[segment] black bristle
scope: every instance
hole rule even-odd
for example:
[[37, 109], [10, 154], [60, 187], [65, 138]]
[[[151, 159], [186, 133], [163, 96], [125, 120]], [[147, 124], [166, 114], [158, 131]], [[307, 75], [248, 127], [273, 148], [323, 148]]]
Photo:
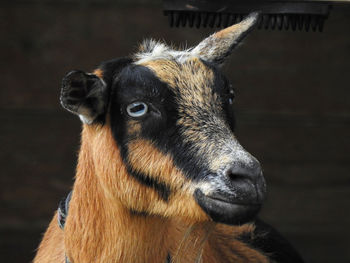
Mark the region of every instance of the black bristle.
[[202, 19], [200, 18], [202, 18], [202, 14], [197, 12], [195, 14], [195, 21], [194, 21], [196, 28], [199, 28], [201, 24]]
[[262, 16], [261, 15], [258, 19], [257, 24], [257, 28], [260, 29], [262, 28], [263, 22]]
[[209, 15], [206, 11], [205, 13], [202, 13], [202, 22], [203, 20], [202, 25], [204, 28], [207, 27]]
[[174, 19], [174, 25], [175, 27], [179, 27], [180, 23], [180, 13], [178, 12], [174, 12], [173, 16], [174, 15], [173, 21]]
[[265, 30], [269, 29], [270, 22], [271, 18], [271, 16], [267, 15], [265, 16], [264, 17], [264, 28]]
[[284, 29], [287, 30], [288, 30], [290, 26], [290, 22], [289, 17], [288, 15], [283, 15], [283, 21]]
[[319, 22], [319, 32], [323, 32], [324, 25], [325, 19], [323, 18], [321, 18]]
[[220, 12], [218, 15], [217, 13], [216, 20], [216, 24], [215, 22], [216, 26], [217, 27], [219, 27], [217, 28], [221, 27], [222, 19], [222, 15]]
[[182, 15], [180, 17], [181, 22], [181, 26], [185, 27], [186, 26], [188, 14], [186, 13], [182, 13]]
[[257, 28], [260, 29], [261, 29], [262, 25], [262, 20], [261, 15], [258, 19], [257, 24]]
[[168, 20], [170, 27], [173, 27], [174, 25], [174, 16], [173, 11], [170, 11], [165, 14], [168, 16]]
[[299, 15], [297, 21], [298, 29], [301, 30], [303, 29], [304, 23], [304, 15]]
[[194, 24], [195, 16], [195, 14], [193, 13], [189, 13], [188, 16], [188, 21], [189, 27], [191, 27], [192, 28]]
[[270, 24], [272, 30], [274, 30], [276, 25], [276, 15], [271, 15]]
[[297, 15], [291, 15], [290, 20], [290, 24], [293, 31], [295, 31], [297, 27]]
[[213, 28], [214, 24], [215, 24], [216, 14], [217, 13], [210, 13], [208, 17], [208, 26], [211, 28]]
[[277, 27], [280, 31], [281, 30], [283, 29], [283, 16], [281, 15], [277, 15], [276, 21]]
[[231, 13], [230, 20], [229, 24], [232, 25], [236, 23], [236, 14], [232, 14]]
[[[192, 11], [176, 11], [168, 10], [163, 12], [168, 17], [169, 25], [172, 27], [186, 26], [199, 28], [200, 27], [226, 27], [241, 22], [247, 14], [229, 13], [202, 12]], [[259, 19], [258, 24], [258, 29], [269, 29], [273, 30], [277, 29], [282, 30], [282, 29], [287, 30], [291, 29], [292, 31], [301, 30], [309, 31], [309, 30], [322, 32], [325, 20], [328, 16], [316, 14], [312, 15], [304, 13], [298, 14], [262, 14]]]
[[314, 32], [317, 30], [318, 17], [313, 15], [312, 17], [311, 15], [311, 27]]
[[310, 15], [306, 15], [304, 19], [305, 31], [308, 32], [310, 27], [311, 20]]
[[263, 15], [262, 18], [262, 28], [267, 29], [268, 29], [269, 23], [270, 18], [269, 15]]
[[229, 26], [230, 15], [226, 13], [224, 14], [222, 14], [222, 25], [224, 28]]

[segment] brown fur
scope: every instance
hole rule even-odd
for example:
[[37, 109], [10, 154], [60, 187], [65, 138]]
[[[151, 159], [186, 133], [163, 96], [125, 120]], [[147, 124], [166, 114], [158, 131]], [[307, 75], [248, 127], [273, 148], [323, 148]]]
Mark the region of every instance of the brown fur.
[[[168, 204], [158, 198], [154, 190], [139, 183], [127, 174], [111, 132], [109, 125], [102, 126], [94, 125], [84, 125], [82, 136], [82, 142], [77, 169], [77, 174], [65, 229], [61, 230], [58, 226], [56, 215], [52, 221], [44, 237], [34, 263], [59, 262], [64, 262], [64, 253], [75, 262], [98, 262], [102, 263], [115, 262], [158, 262], [163, 263], [169, 251], [174, 257], [174, 262], [193, 262], [201, 256], [204, 262], [226, 262], [228, 258], [235, 262], [267, 262], [266, 257], [233, 238], [243, 232], [254, 230], [253, 226], [232, 227], [212, 224], [189, 195], [181, 192], [172, 197]], [[151, 174], [180, 188], [184, 182], [183, 176], [173, 165], [170, 157], [161, 153], [148, 142], [139, 140], [129, 146], [135, 152], [135, 158], [148, 158], [147, 161], [158, 162], [155, 166], [163, 168], [169, 172], [160, 178], [160, 171]], [[162, 213], [169, 216], [162, 217], [154, 215], [144, 216], [130, 213], [129, 208], [139, 211], [146, 211], [150, 214], [158, 214]], [[149, 148], [149, 156], [137, 156], [137, 150], [140, 146]], [[181, 214], [188, 214], [192, 210], [191, 215], [181, 218]], [[167, 176], [168, 173], [176, 175], [176, 179]], [[137, 162], [133, 159], [133, 166], [138, 167]], [[149, 208], [150, 203], [157, 204]], [[138, 200], [137, 205], [131, 200]]]
[[95, 70], [94, 69], [93, 74], [94, 74], [100, 78], [102, 79], [103, 77], [103, 73], [102, 69], [99, 69], [99, 68]]
[[204, 262], [238, 262], [261, 263], [266, 263], [270, 262], [268, 258], [260, 252], [255, 249], [251, 248], [245, 244], [237, 240], [232, 239], [232, 237], [238, 237], [243, 234], [252, 233], [254, 230], [254, 225], [248, 224], [242, 226], [232, 227], [225, 225], [217, 225], [215, 230], [209, 238], [207, 244], [208, 250], [212, 250], [212, 253], [208, 253], [208, 257], [204, 257]]
[[[140, 171], [149, 176], [155, 178], [160, 182], [164, 182], [172, 188], [177, 190], [181, 189], [184, 185], [186, 181], [184, 176], [181, 171], [174, 166], [173, 161], [170, 155], [166, 155], [162, 153], [149, 141], [142, 139], [138, 139], [128, 144], [128, 148], [130, 153], [129, 157], [129, 161], [132, 166], [136, 171]], [[143, 165], [147, 162], [147, 166]]]
[[129, 120], [131, 121], [128, 121], [127, 126], [127, 130], [129, 135], [137, 136], [141, 131], [141, 124], [137, 121], [133, 120]]
[[48, 228], [38, 249], [34, 262], [51, 262], [64, 263], [65, 248], [64, 243], [64, 233], [59, 227], [57, 219], [57, 214], [55, 214]]

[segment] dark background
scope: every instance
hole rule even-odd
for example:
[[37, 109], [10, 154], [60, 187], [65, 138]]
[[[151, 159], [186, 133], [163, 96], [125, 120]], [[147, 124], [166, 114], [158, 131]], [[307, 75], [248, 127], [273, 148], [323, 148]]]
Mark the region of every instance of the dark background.
[[[238, 124], [237, 134], [243, 146], [261, 161], [268, 184], [268, 199], [260, 216], [281, 231], [310, 263], [350, 263], [350, 171], [350, 4], [333, 8], [324, 33], [264, 31], [254, 31], [230, 59], [224, 70], [235, 86], [237, 95], [236, 104]], [[0, 164], [0, 247], [1, 262], [29, 262], [60, 200], [72, 186], [77, 153], [79, 146], [80, 120], [61, 108], [58, 99], [61, 79], [68, 70], [77, 69], [91, 71], [100, 61], [132, 53], [139, 42], [148, 37], [165, 40], [169, 43], [193, 45], [213, 31], [206, 29], [173, 29], [168, 27], [167, 18], [163, 17], [160, 0], [102, 1], [83, 2], [79, 1], [38, 0], [28, 1], [2, 1], [0, 5]]]

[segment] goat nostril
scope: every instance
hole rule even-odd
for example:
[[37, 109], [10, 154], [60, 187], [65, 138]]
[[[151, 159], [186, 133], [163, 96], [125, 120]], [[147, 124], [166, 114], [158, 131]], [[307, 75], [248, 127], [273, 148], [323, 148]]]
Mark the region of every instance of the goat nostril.
[[235, 166], [237, 167], [231, 167], [224, 172], [224, 175], [231, 181], [236, 181], [234, 182], [240, 181], [244, 181], [249, 180], [254, 182], [259, 176], [259, 171], [253, 167], [239, 167]]
[[235, 173], [229, 173], [228, 175], [227, 173], [228, 179], [229, 177], [232, 181], [236, 181], [242, 179], [248, 178], [248, 176], [243, 174]]
[[232, 169], [228, 169], [230, 170], [227, 170], [225, 174], [230, 180], [235, 181], [241, 179], [247, 178], [248, 176], [242, 173], [232, 171]]

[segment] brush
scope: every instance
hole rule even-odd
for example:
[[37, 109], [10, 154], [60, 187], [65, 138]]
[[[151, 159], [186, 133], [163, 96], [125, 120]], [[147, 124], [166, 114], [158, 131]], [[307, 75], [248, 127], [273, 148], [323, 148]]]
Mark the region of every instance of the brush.
[[217, 0], [213, 1], [209, 0], [163, 0], [163, 5], [164, 13], [168, 18], [171, 27], [187, 26], [192, 27], [226, 27], [239, 22], [249, 13], [256, 11], [261, 13], [258, 24], [259, 29], [297, 30], [314, 31], [323, 31], [324, 23], [328, 17], [332, 4], [346, 1], [317, 1], [309, 0], [305, 1], [281, 0], [277, 1], [267, 0]]

